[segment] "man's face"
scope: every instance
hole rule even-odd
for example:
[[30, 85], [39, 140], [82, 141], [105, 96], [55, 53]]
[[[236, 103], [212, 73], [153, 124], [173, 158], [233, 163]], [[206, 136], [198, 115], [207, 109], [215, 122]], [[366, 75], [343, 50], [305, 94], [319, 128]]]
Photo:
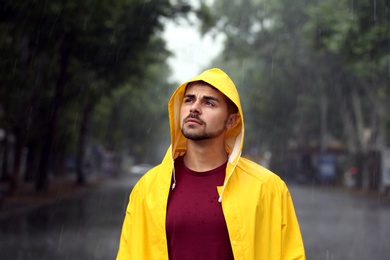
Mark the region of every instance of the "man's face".
[[228, 126], [229, 115], [227, 105], [224, 98], [225, 98], [223, 94], [217, 90], [203, 83], [192, 83], [187, 88], [181, 107], [180, 113], [181, 131], [185, 137], [191, 140], [203, 140], [215, 138], [220, 136], [224, 133]]

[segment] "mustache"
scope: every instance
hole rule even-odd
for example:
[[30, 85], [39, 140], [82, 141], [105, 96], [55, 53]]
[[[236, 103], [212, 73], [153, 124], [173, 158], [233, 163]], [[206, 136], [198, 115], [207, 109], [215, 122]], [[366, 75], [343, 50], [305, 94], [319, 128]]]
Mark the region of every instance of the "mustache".
[[198, 113], [191, 113], [186, 117], [184, 118], [184, 122], [185, 122], [189, 119], [195, 119], [203, 124], [204, 124], [204, 121], [200, 119]]

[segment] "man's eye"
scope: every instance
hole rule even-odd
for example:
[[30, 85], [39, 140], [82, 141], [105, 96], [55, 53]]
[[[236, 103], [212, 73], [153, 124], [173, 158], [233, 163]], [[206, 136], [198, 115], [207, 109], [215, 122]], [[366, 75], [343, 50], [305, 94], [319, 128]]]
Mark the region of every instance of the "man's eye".
[[204, 103], [208, 106], [214, 106], [214, 103], [212, 102], [207, 101]]
[[193, 100], [189, 98], [185, 98], [183, 102], [186, 103], [188, 103], [192, 101]]

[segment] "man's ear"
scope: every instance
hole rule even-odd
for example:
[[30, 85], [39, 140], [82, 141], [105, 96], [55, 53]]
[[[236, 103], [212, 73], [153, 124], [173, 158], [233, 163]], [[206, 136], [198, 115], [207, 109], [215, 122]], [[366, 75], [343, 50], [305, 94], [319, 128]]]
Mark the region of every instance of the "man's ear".
[[233, 127], [237, 121], [238, 117], [238, 113], [232, 113], [234, 114], [230, 114], [228, 119], [227, 121], [226, 128], [229, 129]]

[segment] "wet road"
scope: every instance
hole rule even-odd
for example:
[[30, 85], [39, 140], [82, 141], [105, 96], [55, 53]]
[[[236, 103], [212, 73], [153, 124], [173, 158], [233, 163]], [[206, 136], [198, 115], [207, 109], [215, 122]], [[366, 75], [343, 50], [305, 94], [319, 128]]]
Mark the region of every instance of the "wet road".
[[366, 195], [352, 191], [341, 189], [314, 187], [291, 186], [290, 190], [292, 194], [304, 241], [306, 250], [307, 259], [320, 260], [379, 260], [390, 259], [390, 198], [377, 194]]
[[[0, 219], [0, 260], [51, 260], [55, 259], [84, 260], [100, 260], [115, 259], [125, 209], [129, 192], [136, 179], [130, 179], [114, 182], [99, 190], [87, 194], [81, 198], [70, 200], [54, 205], [37, 209], [8, 218]], [[307, 259], [320, 260], [376, 260], [389, 259], [390, 253], [390, 199], [376, 195], [366, 196], [345, 190], [315, 187], [290, 185], [289, 186], [293, 197], [306, 248]]]
[[54, 205], [36, 209], [23, 214], [0, 220], [0, 260], [57, 260], [61, 259], [78, 260], [102, 260], [115, 259], [118, 247], [120, 233], [129, 192], [137, 179], [127, 179], [129, 180], [110, 181], [110, 184], [96, 191], [89, 192], [83, 197], [62, 202]]

